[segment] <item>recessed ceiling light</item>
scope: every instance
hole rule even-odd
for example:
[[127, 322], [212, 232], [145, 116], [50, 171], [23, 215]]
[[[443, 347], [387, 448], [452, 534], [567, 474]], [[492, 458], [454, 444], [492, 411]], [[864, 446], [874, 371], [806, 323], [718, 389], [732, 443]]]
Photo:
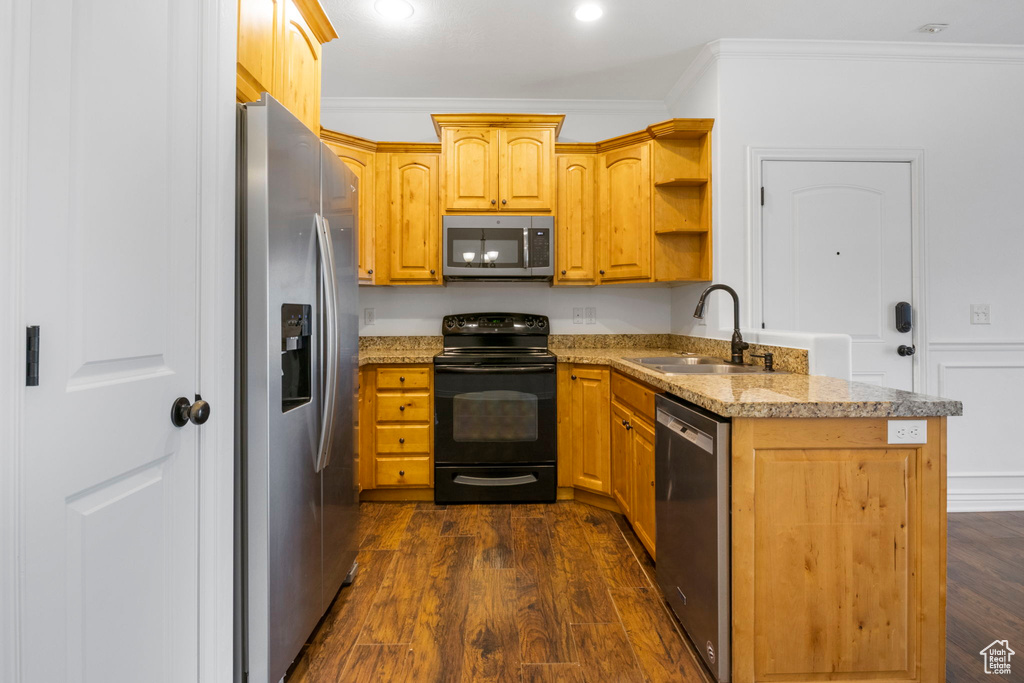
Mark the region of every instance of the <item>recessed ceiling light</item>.
[[405, 0], [377, 0], [374, 4], [375, 11], [385, 19], [396, 20], [406, 19], [412, 16], [414, 12], [413, 6]]
[[926, 24], [918, 28], [917, 31], [922, 33], [935, 34], [941, 32], [949, 27], [949, 24], [932, 23], [930, 24]]
[[590, 22], [599, 19], [603, 14], [602, 8], [596, 4], [592, 3], [585, 3], [577, 7], [574, 12], [574, 17], [581, 21]]

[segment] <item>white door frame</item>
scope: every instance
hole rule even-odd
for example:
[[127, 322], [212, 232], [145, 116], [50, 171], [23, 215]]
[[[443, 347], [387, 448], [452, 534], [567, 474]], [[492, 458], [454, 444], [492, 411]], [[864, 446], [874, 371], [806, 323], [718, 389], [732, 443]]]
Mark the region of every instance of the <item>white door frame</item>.
[[927, 392], [927, 331], [928, 317], [921, 314], [925, 311], [927, 274], [925, 255], [924, 148], [770, 148], [748, 147], [748, 175], [749, 179], [748, 204], [748, 270], [751, 274], [748, 284], [747, 298], [751, 303], [751, 328], [758, 328], [762, 319], [762, 223], [761, 188], [763, 184], [763, 161], [897, 162], [909, 162], [911, 178], [912, 300], [914, 315], [913, 343], [916, 347], [916, 353], [912, 358], [914, 392]]
[[[235, 78], [237, 5], [231, 0], [196, 0], [201, 2], [201, 58], [196, 80], [200, 88], [200, 204], [198, 209], [200, 290], [196, 302], [199, 318], [197, 391], [213, 404], [213, 417], [198, 433], [198, 471], [199, 605], [198, 680], [210, 683], [232, 679], [233, 621], [234, 279], [235, 225]], [[19, 572], [24, 541], [22, 529], [22, 482], [25, 351], [25, 320], [23, 308], [23, 237], [33, 226], [24, 212], [27, 188], [24, 183], [28, 161], [27, 118], [31, 0], [14, 0], [0, 4], [0, 90], [11, 94], [0, 106], [0, 521], [0, 683], [21, 683], [20, 604]]]

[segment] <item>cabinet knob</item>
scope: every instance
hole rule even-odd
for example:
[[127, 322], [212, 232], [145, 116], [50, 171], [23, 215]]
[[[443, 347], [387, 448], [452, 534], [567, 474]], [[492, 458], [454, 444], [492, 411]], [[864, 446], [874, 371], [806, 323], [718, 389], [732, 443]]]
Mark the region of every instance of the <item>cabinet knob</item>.
[[568, 274], [567, 273], [567, 271], [565, 270], [561, 270], [561, 274], [564, 275]]
[[369, 269], [367, 272], [368, 275], [372, 275], [374, 271], [372, 270], [374, 269]]
[[627, 423], [626, 426], [627, 431], [632, 429], [633, 428], [631, 424]]
[[402, 405], [399, 408], [400, 411], [403, 412], [404, 412], [406, 406]]
[[433, 269], [431, 269], [430, 272], [431, 275], [434, 275], [436, 271]]
[[571, 375], [570, 378], [572, 380], [576, 380], [577, 378], [577, 376], [575, 375]]
[[402, 444], [404, 444], [405, 440], [404, 437], [400, 437], [399, 439], [399, 443]]
[[404, 470], [400, 470], [399, 472], [399, 476], [402, 477], [406, 476], [405, 475], [405, 471]]
[[603, 270], [599, 270], [599, 274], [602, 275], [606, 274], [605, 273], [605, 271]]
[[623, 418], [621, 422], [622, 426], [626, 426], [627, 424], [627, 420]]
[[503, 199], [502, 201], [502, 205], [506, 205], [507, 204], [507, 200]]
[[403, 382], [405, 381], [405, 377], [404, 376], [400, 376], [399, 380], [401, 381], [399, 382]]
[[496, 200], [494, 199], [492, 199], [491, 202], [492, 205], [495, 205], [496, 204]]

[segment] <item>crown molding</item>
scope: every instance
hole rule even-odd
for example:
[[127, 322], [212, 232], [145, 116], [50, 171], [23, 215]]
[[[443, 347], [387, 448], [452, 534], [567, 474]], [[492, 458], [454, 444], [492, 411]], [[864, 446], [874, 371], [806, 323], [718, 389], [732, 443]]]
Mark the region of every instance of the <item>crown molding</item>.
[[513, 112], [530, 114], [545, 113], [563, 114], [582, 113], [595, 115], [647, 114], [658, 120], [667, 118], [667, 106], [663, 100], [602, 100], [580, 99], [526, 99], [496, 98], [383, 98], [361, 97], [323, 97], [321, 101], [321, 112], [336, 111], [374, 113], [448, 112], [453, 113], [500, 113]]
[[716, 61], [727, 59], [782, 59], [921, 62], [945, 63], [1017, 64], [1024, 63], [1024, 45], [989, 45], [985, 44], [865, 41], [790, 40], [775, 39], [720, 39], [706, 44], [688, 65], [680, 77], [667, 93], [664, 101], [670, 109], [696, 85]]

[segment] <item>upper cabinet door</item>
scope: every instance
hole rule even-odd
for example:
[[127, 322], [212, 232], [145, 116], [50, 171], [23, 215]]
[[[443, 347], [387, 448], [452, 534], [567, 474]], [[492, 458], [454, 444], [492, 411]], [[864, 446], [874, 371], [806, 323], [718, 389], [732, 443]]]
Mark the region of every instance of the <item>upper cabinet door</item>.
[[446, 209], [453, 210], [493, 211], [498, 209], [498, 196], [497, 177], [498, 155], [495, 140], [497, 133], [493, 128], [445, 128], [442, 137], [442, 147], [444, 151]]
[[594, 253], [595, 239], [594, 202], [596, 157], [592, 155], [562, 155], [557, 158], [557, 211], [555, 224], [557, 234], [555, 242], [556, 262], [555, 282], [560, 283], [580, 283], [593, 284], [595, 279]]
[[601, 281], [645, 281], [651, 279], [651, 223], [650, 142], [605, 153], [601, 158], [599, 183], [600, 273]]
[[284, 4], [284, 23], [279, 54], [275, 97], [319, 136], [321, 65], [321, 45], [298, 9], [291, 0], [282, 0]]
[[514, 211], [551, 211], [554, 203], [553, 181], [554, 151], [554, 131], [550, 129], [509, 128], [498, 130], [499, 209]]
[[388, 224], [389, 282], [435, 284], [441, 280], [439, 255], [440, 237], [440, 213], [438, 205], [438, 156], [433, 154], [395, 153], [390, 155], [389, 193], [390, 201]]
[[374, 284], [374, 261], [375, 183], [374, 160], [375, 156], [373, 152], [332, 143], [326, 143], [358, 178], [358, 209], [359, 213], [358, 224], [358, 275], [360, 284]]
[[251, 102], [259, 100], [261, 92], [272, 92], [274, 84], [275, 49], [280, 27], [280, 3], [276, 0], [239, 0], [238, 8], [237, 59], [236, 94], [238, 102]]

